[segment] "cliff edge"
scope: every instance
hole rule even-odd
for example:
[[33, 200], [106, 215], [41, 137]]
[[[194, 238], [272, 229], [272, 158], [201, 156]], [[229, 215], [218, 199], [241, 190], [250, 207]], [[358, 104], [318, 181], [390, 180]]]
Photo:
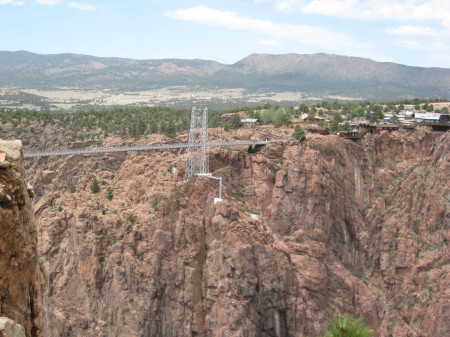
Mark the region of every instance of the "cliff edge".
[[36, 244], [37, 240], [36, 231], [36, 221], [33, 214], [28, 190], [26, 186], [23, 163], [23, 150], [21, 141], [0, 141], [0, 270], [0, 316], [5, 316], [22, 325], [25, 329], [26, 335], [30, 337], [40, 337], [40, 308], [42, 304], [41, 291], [43, 280], [39, 265]]

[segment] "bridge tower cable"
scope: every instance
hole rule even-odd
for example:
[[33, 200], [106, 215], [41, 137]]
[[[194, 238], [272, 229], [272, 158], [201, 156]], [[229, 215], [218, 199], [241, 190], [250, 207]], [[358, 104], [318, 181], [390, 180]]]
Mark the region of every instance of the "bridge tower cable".
[[188, 145], [188, 156], [185, 168], [185, 181], [188, 181], [193, 175], [209, 173], [209, 162], [207, 146], [208, 136], [208, 108], [200, 109], [193, 107], [192, 109]]

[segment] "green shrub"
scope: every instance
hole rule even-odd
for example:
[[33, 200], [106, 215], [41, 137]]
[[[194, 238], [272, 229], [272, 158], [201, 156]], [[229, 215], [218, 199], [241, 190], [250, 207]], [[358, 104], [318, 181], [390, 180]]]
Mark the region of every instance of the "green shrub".
[[159, 194], [157, 195], [156, 195], [154, 199], [152, 201], [151, 205], [154, 210], [156, 210], [161, 201], [164, 199], [164, 195], [160, 194]]
[[75, 185], [71, 185], [69, 188], [69, 192], [71, 193], [75, 193], [76, 192], [76, 188]]
[[105, 196], [107, 200], [111, 200], [113, 199], [113, 195], [111, 190], [109, 190], [107, 191]]
[[298, 125], [296, 125], [294, 129], [293, 138], [297, 140], [301, 140], [301, 141], [305, 139], [305, 133], [303, 129]]
[[345, 314], [341, 315], [332, 317], [332, 322], [331, 326], [329, 330], [325, 331], [324, 337], [371, 337], [373, 334], [373, 330], [366, 326], [361, 318], [356, 318], [349, 314]]
[[91, 184], [90, 188], [92, 193], [98, 193], [100, 190], [99, 184], [97, 179], [95, 178], [94, 178], [91, 183]]

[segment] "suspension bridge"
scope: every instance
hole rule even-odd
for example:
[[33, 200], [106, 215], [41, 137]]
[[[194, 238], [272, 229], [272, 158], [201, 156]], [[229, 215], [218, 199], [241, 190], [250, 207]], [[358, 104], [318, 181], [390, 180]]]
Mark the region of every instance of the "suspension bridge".
[[[163, 150], [190, 148], [190, 147], [197, 148], [201, 148], [203, 144], [175, 143], [166, 143], [164, 144], [154, 144], [130, 146], [108, 147], [83, 148], [75, 149], [69, 149], [49, 151], [25, 151], [24, 156], [26, 158], [48, 157], [57, 156], [63, 156], [87, 154], [103, 153], [124, 152], [142, 151]], [[269, 141], [254, 140], [256, 141], [245, 141], [223, 142], [206, 142], [206, 147], [225, 147], [242, 146], [265, 145], [269, 143]]]
[[31, 158], [61, 156], [104, 153], [143, 151], [181, 149], [187, 149], [188, 154], [185, 166], [185, 182], [189, 181], [192, 176], [202, 177], [219, 181], [219, 190], [218, 197], [214, 199], [214, 203], [222, 201], [222, 177], [213, 176], [209, 171], [208, 147], [215, 147], [252, 146], [263, 146], [269, 143], [269, 140], [263, 141], [259, 140], [249, 141], [245, 141], [241, 140], [232, 142], [208, 142], [208, 108], [198, 109], [194, 107], [191, 114], [191, 119], [188, 142], [182, 143], [173, 143], [110, 147], [103, 147], [76, 149], [70, 149], [36, 152], [32, 152], [24, 151], [24, 158]]

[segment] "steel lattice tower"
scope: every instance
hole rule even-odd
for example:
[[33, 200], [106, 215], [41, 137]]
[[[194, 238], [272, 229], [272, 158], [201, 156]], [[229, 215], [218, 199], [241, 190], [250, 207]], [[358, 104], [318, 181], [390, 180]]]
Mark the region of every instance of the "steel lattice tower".
[[200, 109], [193, 107], [192, 109], [188, 145], [188, 156], [185, 169], [185, 181], [188, 181], [194, 174], [204, 174], [209, 173], [209, 161], [207, 148], [208, 132], [208, 108]]

